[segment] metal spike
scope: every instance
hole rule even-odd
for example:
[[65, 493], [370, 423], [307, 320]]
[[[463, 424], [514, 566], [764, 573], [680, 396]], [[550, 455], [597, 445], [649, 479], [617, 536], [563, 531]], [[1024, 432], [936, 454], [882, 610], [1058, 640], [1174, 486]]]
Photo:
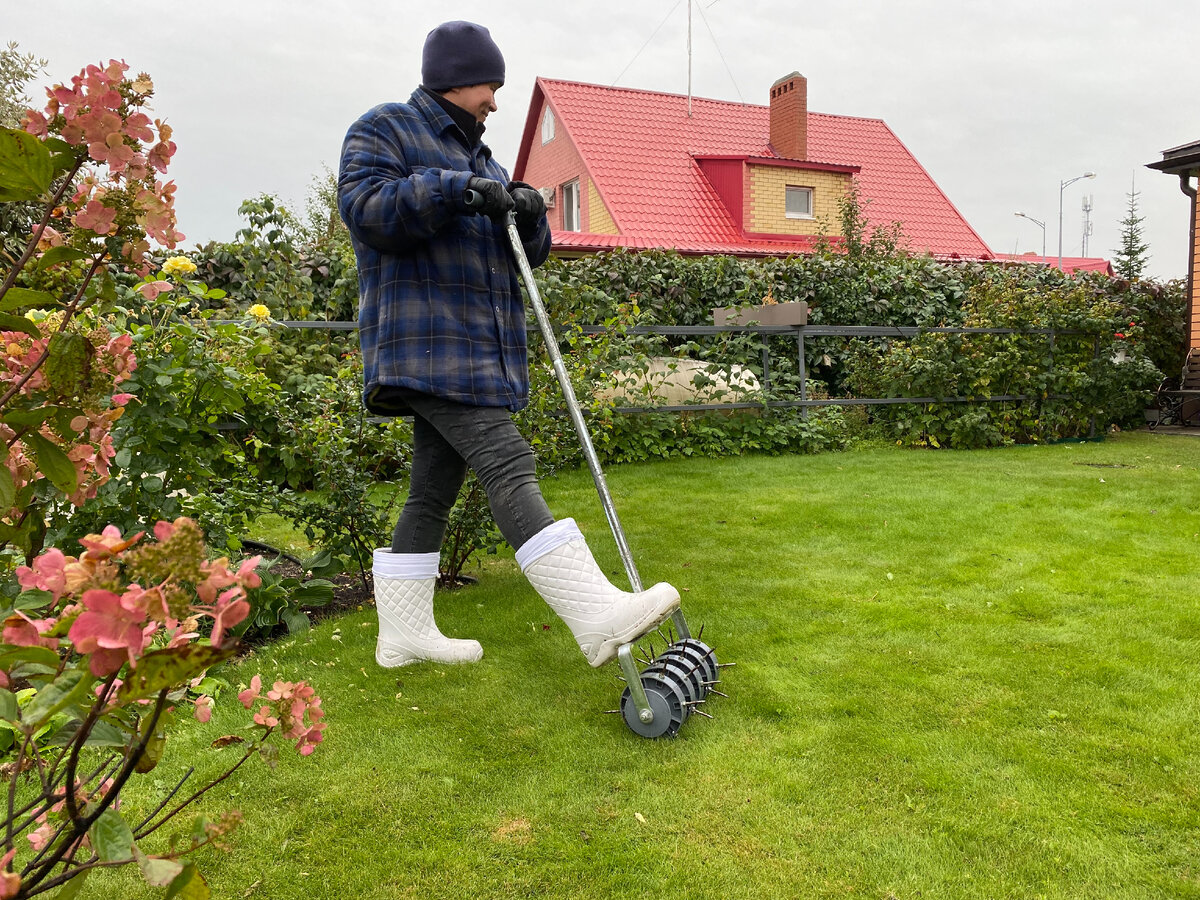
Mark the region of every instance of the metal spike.
[[713, 685], [720, 684], [722, 680], [717, 679], [712, 681], [706, 681], [702, 682], [702, 686], [710, 687]]
[[719, 668], [732, 667], [737, 665], [737, 663], [726, 663], [722, 664], [718, 663], [716, 667]]
[[652, 641], [648, 641], [650, 652], [652, 658], [656, 657], [657, 655], [654, 650], [654, 647]]
[[676, 638], [674, 632], [670, 618], [666, 622], [668, 632], [671, 638], [671, 643], [675, 643]]
[[723, 692], [710, 688], [708, 692], [727, 699], [729, 695]]
[[698, 641], [702, 639], [703, 634], [705, 626], [705, 622], [701, 624], [696, 640], [697, 639]]
[[609, 710], [603, 711], [603, 714], [621, 714], [622, 711], [619, 709]]
[[697, 709], [692, 711], [694, 714], [703, 716], [710, 719], [715, 719], [715, 717], [708, 713]]
[[695, 706], [706, 703], [702, 698], [701, 700], [687, 701], [683, 701], [682, 705], [687, 706]]

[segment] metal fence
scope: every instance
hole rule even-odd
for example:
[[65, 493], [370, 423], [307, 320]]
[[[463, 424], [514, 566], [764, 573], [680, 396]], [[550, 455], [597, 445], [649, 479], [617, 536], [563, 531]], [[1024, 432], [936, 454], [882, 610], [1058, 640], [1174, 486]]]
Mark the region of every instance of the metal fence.
[[[742, 409], [801, 409], [806, 418], [809, 408], [825, 406], [877, 406], [901, 404], [1021, 402], [1035, 400], [1070, 400], [1067, 395], [1056, 394], [1042, 397], [1027, 394], [975, 396], [954, 396], [809, 398], [807, 384], [809, 372], [806, 355], [808, 340], [821, 337], [910, 339], [923, 334], [998, 334], [1046, 336], [1051, 359], [1058, 336], [1092, 336], [1094, 358], [1100, 358], [1101, 340], [1099, 335], [1077, 330], [949, 327], [809, 325], [796, 326], [640, 326], [623, 329], [622, 334], [686, 337], [738, 333], [749, 333], [767, 336], [795, 336], [799, 394], [796, 399], [651, 406], [633, 406], [613, 407], [614, 412], [637, 414], [665, 412], [693, 412]], [[285, 328], [342, 331], [357, 331], [357, 321], [338, 321], [288, 320], [274, 323]], [[771, 388], [771, 357], [769, 341], [762, 342], [762, 389], [765, 396]], [[613, 330], [602, 326], [581, 327], [582, 334], [599, 335]], [[1096, 421], [1092, 418], [1092, 431], [1094, 435]], [[371, 421], [387, 421], [380, 417]]]

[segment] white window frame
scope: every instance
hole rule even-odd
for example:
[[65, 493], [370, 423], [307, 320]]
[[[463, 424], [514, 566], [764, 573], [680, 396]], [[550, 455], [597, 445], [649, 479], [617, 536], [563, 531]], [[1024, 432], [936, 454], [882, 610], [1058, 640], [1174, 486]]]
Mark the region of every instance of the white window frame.
[[575, 180], [562, 184], [563, 212], [563, 230], [571, 232], [582, 232], [581, 214], [580, 179]]
[[[785, 217], [789, 219], [813, 219], [813, 189], [809, 187], [786, 185], [785, 190]], [[807, 212], [798, 212], [790, 210], [792, 196], [807, 196]]]
[[542, 144], [544, 145], [552, 141], [555, 136], [555, 128], [556, 124], [554, 115], [548, 104], [545, 109], [542, 121]]

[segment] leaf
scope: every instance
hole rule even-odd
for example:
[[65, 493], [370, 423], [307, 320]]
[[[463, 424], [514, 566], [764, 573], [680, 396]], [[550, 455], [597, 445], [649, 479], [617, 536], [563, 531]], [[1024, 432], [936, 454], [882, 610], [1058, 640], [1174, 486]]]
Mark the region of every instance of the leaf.
[[182, 873], [173, 880], [164, 896], [164, 900], [173, 900], [177, 898], [181, 900], [209, 900], [211, 895], [208, 885], [194, 863], [185, 863]]
[[59, 246], [48, 249], [39, 259], [37, 265], [38, 269], [45, 269], [66, 262], [87, 258], [87, 254], [80, 250], [65, 246]]
[[26, 610], [41, 609], [50, 605], [54, 601], [54, 596], [51, 592], [37, 589], [27, 589], [17, 596], [13, 603], [13, 609]]
[[0, 510], [6, 511], [11, 509], [15, 501], [16, 495], [16, 487], [10, 471], [6, 465], [0, 465]]
[[134, 858], [134, 837], [131, 829], [117, 810], [110, 807], [103, 812], [89, 830], [89, 835], [92, 845], [102, 862], [126, 862]]
[[322, 606], [330, 602], [334, 598], [335, 587], [333, 583], [324, 579], [312, 579], [298, 586], [291, 594], [292, 603], [302, 606]]
[[54, 297], [47, 292], [15, 287], [11, 287], [0, 299], [0, 310], [9, 311], [24, 308], [39, 308], [54, 307], [58, 305]]
[[147, 883], [155, 887], [165, 887], [171, 884], [183, 871], [185, 864], [176, 860], [147, 856], [139, 849], [134, 847], [134, 856], [141, 871]]
[[78, 895], [84, 884], [89, 874], [90, 870], [84, 870], [65, 884], [57, 894], [55, 894], [54, 900], [71, 900]]
[[280, 617], [287, 627], [290, 634], [294, 634], [309, 630], [311, 626], [311, 623], [307, 616], [302, 611], [290, 608], [283, 610]]
[[36, 324], [23, 316], [12, 315], [7, 313], [0, 313], [0, 331], [19, 331], [32, 336], [36, 338], [42, 336]]
[[93, 349], [89, 341], [81, 335], [73, 332], [60, 332], [52, 337], [49, 343], [49, 355], [43, 367], [43, 372], [51, 387], [63, 395], [72, 395], [81, 393], [87, 379], [93, 354]]
[[50, 151], [34, 136], [20, 130], [4, 128], [0, 130], [0, 202], [34, 200], [49, 188], [54, 176], [54, 167]]
[[35, 427], [39, 426], [52, 416], [57, 408], [53, 406], [44, 406], [34, 409], [14, 409], [5, 411], [0, 421], [7, 425], [19, 427]]
[[212, 741], [211, 746], [216, 749], [220, 749], [235, 744], [245, 743], [245, 739], [237, 735], [225, 735]]
[[12, 647], [0, 653], [0, 670], [9, 671], [20, 663], [37, 663], [57, 668], [60, 658], [56, 652], [45, 647]]
[[71, 494], [77, 489], [77, 478], [75, 468], [65, 453], [58, 447], [38, 432], [31, 432], [23, 436], [24, 441], [35, 453], [40, 471], [64, 494]]
[[118, 703], [125, 704], [134, 700], [151, 697], [166, 689], [173, 688], [194, 677], [211, 666], [232, 656], [236, 652], [234, 647], [220, 648], [199, 644], [192, 644], [153, 652], [141, 658], [136, 668], [129, 672], [117, 695]]
[[40, 726], [57, 713], [85, 696], [93, 680], [89, 673], [83, 668], [75, 668], [66, 671], [38, 690], [37, 694], [23, 712], [23, 719], [26, 725], [35, 728]]
[[17, 722], [19, 716], [19, 712], [16, 697], [12, 692], [6, 689], [0, 689], [0, 720], [12, 722]]

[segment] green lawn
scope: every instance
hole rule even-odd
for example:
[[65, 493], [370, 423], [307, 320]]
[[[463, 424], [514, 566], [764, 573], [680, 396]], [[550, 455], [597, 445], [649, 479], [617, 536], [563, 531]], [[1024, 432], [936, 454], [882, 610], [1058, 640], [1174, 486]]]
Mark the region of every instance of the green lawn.
[[[285, 752], [275, 771], [256, 763], [213, 792], [205, 810], [241, 809], [247, 819], [226, 853], [208, 853], [200, 861], [217, 897], [310, 898], [1032, 898], [1200, 897], [1200, 439], [1133, 433], [1098, 443], [966, 452], [867, 450], [821, 456], [678, 461], [615, 469], [607, 473], [645, 581], [669, 579], [683, 591], [685, 613], [726, 662], [726, 698], [708, 703], [717, 720], [691, 719], [675, 741], [645, 741], [602, 712], [618, 704], [617, 668], [593, 671], [506, 554], [484, 560], [479, 586], [439, 597], [438, 618], [447, 634], [478, 637], [486, 656], [475, 666], [380, 669], [373, 664], [374, 614], [366, 609], [270, 647], [224, 674], [232, 682], [304, 677], [316, 685], [329, 712], [327, 742], [307, 761]], [[169, 746], [165, 763], [125, 800], [127, 810], [146, 806], [194, 756], [212, 772], [221, 754], [194, 751], [245, 721], [231, 691], [208, 726], [195, 724]], [[554, 513], [577, 517], [603, 564], [619, 578], [619, 560], [586, 471], [545, 483]], [[128, 881], [102, 892], [91, 896], [148, 895]]]

